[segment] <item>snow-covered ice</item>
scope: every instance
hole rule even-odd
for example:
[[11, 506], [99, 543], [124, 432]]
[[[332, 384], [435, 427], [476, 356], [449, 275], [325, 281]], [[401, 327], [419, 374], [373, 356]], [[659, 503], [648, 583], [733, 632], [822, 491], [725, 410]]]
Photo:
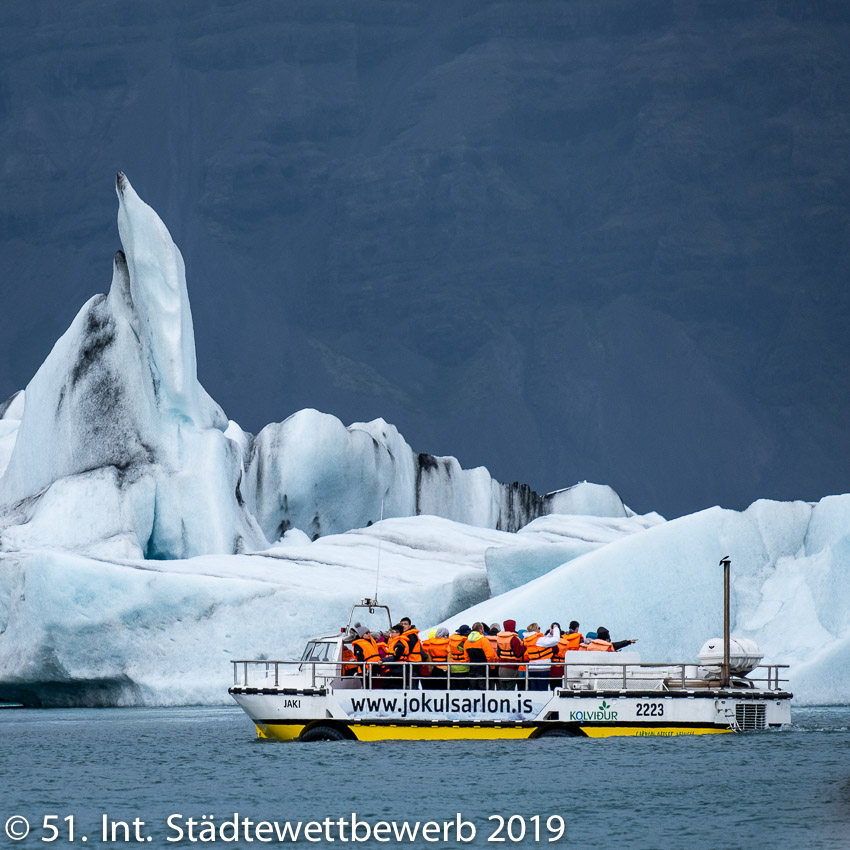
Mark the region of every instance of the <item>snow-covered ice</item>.
[[521, 623], [579, 620], [586, 632], [605, 624], [616, 638], [636, 636], [643, 660], [694, 662], [704, 640], [722, 633], [722, 555], [732, 557], [733, 635], [756, 640], [769, 663], [791, 663], [791, 686], [801, 702], [848, 702], [850, 672], [843, 656], [850, 639], [850, 496], [824, 498], [819, 504], [758, 502], [742, 513], [715, 508], [676, 520], [647, 522], [644, 528], [609, 529], [608, 542], [511, 591], [491, 598], [487, 580], [492, 554], [522, 563], [530, 546], [558, 549], [596, 526], [594, 518], [550, 516], [513, 534], [426, 516], [386, 520], [371, 527], [311, 541], [301, 530], [291, 530], [266, 552], [253, 555], [210, 555], [179, 561], [103, 561], [48, 549], [0, 554], [0, 698], [35, 692], [42, 701], [124, 704], [212, 703], [224, 701], [230, 674], [229, 661], [240, 658], [296, 658], [308, 636], [340, 627], [354, 601], [374, 595], [380, 563], [379, 598], [391, 606], [395, 618], [408, 614], [421, 628], [514, 618]]
[[290, 659], [299, 658], [305, 639], [313, 634], [336, 630], [346, 621], [351, 604], [374, 594], [378, 580], [380, 598], [397, 619], [406, 614], [421, 623], [432, 623], [489, 595], [484, 560], [486, 549], [515, 542], [516, 534], [468, 526], [431, 516], [387, 520], [369, 528], [311, 541], [300, 531], [290, 531], [282, 541], [260, 555], [210, 555], [175, 561], [105, 561], [49, 549], [0, 555], [0, 698], [47, 704], [172, 704], [225, 702], [232, 677], [230, 660], [261, 658]]
[[599, 548], [622, 536], [644, 530], [665, 520], [655, 513], [646, 515], [612, 518], [589, 515], [566, 516], [559, 514], [540, 517], [519, 530], [517, 546], [490, 549], [485, 556], [491, 593], [495, 596], [526, 583], [573, 559]]

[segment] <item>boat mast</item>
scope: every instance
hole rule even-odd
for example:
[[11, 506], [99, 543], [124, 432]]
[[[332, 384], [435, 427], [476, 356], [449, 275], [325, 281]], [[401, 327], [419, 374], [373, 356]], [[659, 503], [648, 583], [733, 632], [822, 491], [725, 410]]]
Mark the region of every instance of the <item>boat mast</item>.
[[[381, 529], [378, 536], [377, 564], [376, 567], [376, 579], [374, 599], [377, 603], [378, 595], [378, 587], [380, 571], [380, 563], [382, 543], [382, 538], [383, 530]], [[382, 497], [381, 501], [380, 516], [380, 523], [383, 519], [384, 507], [384, 501]]]
[[723, 642], [724, 650], [721, 687], [728, 688], [730, 683], [730, 569], [731, 561], [728, 555], [721, 559], [720, 564], [724, 569], [724, 633]]

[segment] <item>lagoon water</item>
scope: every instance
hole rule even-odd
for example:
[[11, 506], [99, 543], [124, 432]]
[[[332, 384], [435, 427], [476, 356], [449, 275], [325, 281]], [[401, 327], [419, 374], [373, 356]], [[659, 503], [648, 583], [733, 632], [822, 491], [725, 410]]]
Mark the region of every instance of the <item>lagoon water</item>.
[[[790, 730], [746, 734], [672, 738], [571, 739], [495, 742], [278, 743], [257, 740], [251, 721], [237, 708], [220, 708], [20, 710], [0, 710], [0, 847], [69, 847], [68, 832], [73, 817], [74, 847], [377, 847], [505, 847], [577, 846], [591, 848], [751, 848], [755, 847], [850, 848], [850, 708], [796, 708]], [[322, 831], [318, 841], [278, 842], [229, 840], [234, 830], [222, 829], [214, 841], [188, 841], [188, 818], [206, 819], [217, 827], [237, 815], [239, 820], [288, 822], [351, 819], [352, 814], [371, 825], [383, 820], [411, 824], [428, 820], [452, 822], [446, 840], [402, 842], [342, 841], [337, 830]], [[526, 833], [523, 841], [487, 841], [500, 825], [496, 816], [513, 817], [512, 835], [519, 838], [524, 819]], [[473, 841], [458, 841], [455, 829], [457, 813], [476, 829]], [[128, 825], [116, 827], [116, 841], [102, 841], [102, 815]], [[54, 815], [59, 838], [45, 843], [55, 832], [43, 826], [45, 816]], [[13, 842], [6, 834], [21, 835], [24, 828], [23, 817], [31, 828], [26, 838]], [[535, 840], [533, 815], [540, 815], [540, 841]], [[546, 822], [557, 814], [566, 826], [559, 838], [557, 820]], [[507, 837], [507, 824], [494, 838]]]

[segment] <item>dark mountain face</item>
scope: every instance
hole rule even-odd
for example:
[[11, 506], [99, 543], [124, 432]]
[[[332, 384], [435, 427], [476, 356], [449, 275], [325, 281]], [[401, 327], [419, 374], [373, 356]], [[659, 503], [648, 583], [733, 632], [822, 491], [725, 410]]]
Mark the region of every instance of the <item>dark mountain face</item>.
[[586, 479], [612, 484], [633, 508], [676, 515], [716, 503], [738, 508], [759, 497], [815, 498], [850, 487], [850, 290], [850, 7], [846, 3], [599, 0], [420, 3], [387, 0], [116, 4], [45, 1], [0, 6], [0, 265], [4, 277], [0, 325], [0, 400], [25, 384], [88, 296], [108, 288], [117, 238], [112, 177], [121, 168], [165, 220], [185, 256], [202, 382], [227, 413], [251, 431], [309, 405], [351, 421], [384, 416], [420, 451], [455, 454], [466, 467], [485, 463], [496, 477], [546, 490]]

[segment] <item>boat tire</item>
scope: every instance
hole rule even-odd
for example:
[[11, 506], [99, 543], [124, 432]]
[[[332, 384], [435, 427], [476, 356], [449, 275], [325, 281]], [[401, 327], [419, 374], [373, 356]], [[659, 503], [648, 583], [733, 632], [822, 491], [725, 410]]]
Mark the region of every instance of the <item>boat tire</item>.
[[537, 738], [569, 738], [576, 737], [574, 733], [564, 728], [555, 728], [553, 729], [543, 730], [538, 733]]
[[304, 742], [327, 741], [340, 741], [347, 740], [347, 736], [341, 731], [333, 726], [323, 725], [316, 725], [307, 730], [300, 735], [298, 740]]

